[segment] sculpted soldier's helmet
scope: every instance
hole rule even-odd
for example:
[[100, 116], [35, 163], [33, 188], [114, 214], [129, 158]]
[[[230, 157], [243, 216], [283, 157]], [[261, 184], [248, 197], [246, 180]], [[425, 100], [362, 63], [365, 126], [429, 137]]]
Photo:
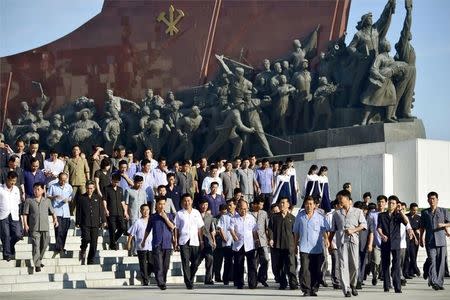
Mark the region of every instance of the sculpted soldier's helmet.
[[361, 19], [358, 23], [356, 27], [357, 31], [358, 30], [362, 29], [365, 25], [370, 26], [372, 25], [372, 13], [370, 12], [361, 17]]

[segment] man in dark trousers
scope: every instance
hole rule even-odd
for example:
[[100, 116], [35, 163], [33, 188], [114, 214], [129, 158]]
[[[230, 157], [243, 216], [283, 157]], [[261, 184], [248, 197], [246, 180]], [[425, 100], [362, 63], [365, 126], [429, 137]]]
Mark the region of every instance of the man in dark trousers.
[[449, 214], [446, 208], [438, 207], [438, 194], [435, 192], [430, 192], [427, 196], [430, 208], [423, 210], [421, 214], [420, 245], [421, 247], [425, 246], [430, 264], [427, 276], [429, 285], [435, 290], [443, 290], [444, 288], [445, 259], [447, 251], [446, 238], [446, 234], [449, 235], [450, 219]]
[[395, 293], [401, 293], [401, 262], [400, 258], [401, 228], [400, 224], [408, 225], [408, 219], [401, 209], [401, 204], [397, 196], [393, 195], [388, 198], [388, 211], [378, 214], [378, 219], [377, 230], [381, 239], [381, 261], [384, 277], [384, 291], [389, 293], [390, 279], [390, 257], [392, 254], [392, 282], [394, 287]]
[[126, 232], [126, 227], [125, 220], [129, 219], [126, 206], [125, 201], [123, 190], [119, 185], [121, 179], [121, 175], [117, 173], [112, 175], [112, 180], [110, 185], [105, 188], [103, 202], [107, 219], [110, 241], [110, 250], [117, 250], [116, 242], [120, 238], [122, 234]]
[[[269, 221], [269, 244], [272, 249], [273, 257], [272, 264], [275, 264], [276, 274], [280, 285], [279, 289], [283, 290], [287, 288], [288, 281], [290, 289], [293, 290], [298, 288], [298, 282], [296, 274], [296, 248], [293, 227], [295, 222], [295, 218], [289, 211], [290, 203], [288, 198], [281, 197], [279, 201], [280, 212], [273, 214]], [[288, 278], [287, 282], [286, 278], [286, 274]]]
[[204, 222], [203, 231], [203, 238], [204, 246], [201, 250], [197, 260], [197, 268], [202, 262], [205, 258], [205, 278], [204, 282], [206, 285], [210, 285], [214, 284], [213, 279], [213, 263], [214, 259], [213, 254], [216, 247], [215, 234], [216, 226], [215, 226], [212, 214], [209, 211], [209, 207], [208, 200], [204, 198], [205, 199], [200, 200], [199, 206], [199, 210]]
[[407, 251], [408, 251], [409, 263], [405, 271], [406, 274], [410, 276], [420, 276], [421, 274], [419, 269], [417, 265], [417, 257], [419, 245], [420, 233], [420, 220], [421, 216], [418, 213], [418, 207], [417, 203], [410, 203], [410, 211], [405, 215], [407, 216], [412, 229], [414, 234], [414, 239], [410, 240]]
[[83, 261], [86, 253], [87, 245], [90, 244], [87, 260], [87, 264], [93, 264], [97, 248], [98, 232], [99, 228], [106, 227], [106, 220], [100, 196], [95, 192], [95, 183], [92, 181], [87, 181], [86, 186], [86, 193], [80, 196], [79, 201], [77, 204], [76, 223], [76, 227], [81, 228], [81, 242], [79, 259]]
[[148, 223], [144, 238], [141, 245], [143, 247], [150, 232], [152, 232], [152, 241], [153, 259], [157, 284], [162, 291], [166, 289], [167, 274], [170, 266], [170, 258], [172, 251], [172, 244], [174, 244], [173, 233], [175, 229], [174, 216], [172, 213], [166, 213], [164, 209], [166, 204], [166, 198], [163, 196], [157, 196], [155, 199], [155, 213], [151, 215], [150, 219]]

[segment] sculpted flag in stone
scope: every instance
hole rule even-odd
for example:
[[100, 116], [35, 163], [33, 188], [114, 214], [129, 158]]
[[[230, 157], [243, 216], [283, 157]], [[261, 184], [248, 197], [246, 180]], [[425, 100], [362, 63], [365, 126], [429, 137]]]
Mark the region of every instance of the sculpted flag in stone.
[[[100, 110], [101, 104], [84, 96], [78, 98], [53, 114], [46, 114], [45, 107], [49, 107], [50, 99], [44, 94], [45, 86], [33, 83], [40, 90], [37, 103], [22, 101], [21, 111], [16, 121], [5, 120], [4, 136], [11, 145], [17, 138], [30, 139], [40, 139], [43, 149], [54, 148], [61, 152], [69, 152], [71, 145], [80, 144], [85, 152], [94, 144], [104, 144], [109, 153], [119, 145], [124, 145], [140, 156], [145, 148], [152, 147], [155, 156], [163, 155], [173, 160], [215, 156], [235, 156], [252, 153], [262, 156], [270, 156], [288, 152], [298, 136], [307, 136], [311, 131], [359, 125], [412, 119], [411, 111], [416, 77], [415, 52], [411, 44], [412, 0], [405, 0], [406, 15], [400, 38], [395, 45], [396, 57], [389, 56], [390, 44], [385, 38], [396, 9], [396, 0], [388, 0], [379, 20], [372, 22], [372, 13], [364, 14], [357, 26], [358, 30], [347, 47], [344, 34], [338, 40], [330, 42], [326, 50], [317, 56], [317, 46], [323, 26], [317, 25], [305, 39], [295, 38], [286, 45], [286, 54], [281, 57], [268, 57], [262, 60], [260, 69], [252, 67], [244, 57], [238, 60], [222, 55], [215, 55], [218, 71], [211, 81], [205, 84], [171, 92], [169, 85], [165, 88], [169, 91], [164, 99], [150, 81], [143, 81], [139, 94], [145, 94], [142, 99], [129, 100], [113, 94], [120, 92], [106, 86], [105, 106]], [[161, 12], [157, 20], [168, 27], [164, 31], [171, 36], [180, 32], [178, 26], [185, 13], [171, 5], [168, 14]]]

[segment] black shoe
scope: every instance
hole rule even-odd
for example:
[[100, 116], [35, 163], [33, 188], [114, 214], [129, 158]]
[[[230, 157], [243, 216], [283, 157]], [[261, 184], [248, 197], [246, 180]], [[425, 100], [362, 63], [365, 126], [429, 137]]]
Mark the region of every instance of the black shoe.
[[384, 288], [384, 292], [389, 292], [389, 288]]
[[35, 272], [41, 272], [41, 267], [35, 267]]
[[420, 278], [421, 274], [420, 270], [419, 270], [415, 273], [418, 278], [419, 276]]
[[325, 281], [321, 281], [320, 284], [321, 285], [324, 287], [328, 287], [328, 285]]
[[4, 260], [6, 260], [8, 262], [12, 260], [12, 258], [8, 256], [9, 257], [4, 258]]
[[213, 281], [220, 283], [224, 282], [221, 280], [223, 279], [218, 278], [214, 278], [216, 279]]
[[377, 285], [377, 281], [379, 281], [375, 278], [373, 278], [372, 281], [372, 285], [375, 286]]
[[229, 282], [228, 281], [224, 281], [223, 284], [227, 286], [229, 285]]
[[292, 290], [297, 290], [300, 288], [297, 286], [290, 286], [289, 289]]
[[442, 286], [439, 286], [439, 290], [444, 290], [446, 289]]
[[45, 265], [41, 263], [40, 266], [41, 268], [45, 266]]
[[351, 297], [351, 293], [352, 292], [348, 291], [344, 294], [345, 296], [346, 297]]
[[410, 275], [405, 275], [405, 279], [411, 279], [414, 278]]
[[159, 285], [158, 287], [162, 290], [166, 290], [167, 286], [166, 288], [166, 285]]
[[402, 293], [402, 290], [395, 290], [395, 293]]
[[427, 272], [425, 272], [423, 273], [423, 277], [426, 281], [428, 279], [428, 275]]
[[351, 288], [351, 294], [354, 296], [358, 296], [358, 290], [357, 292], [356, 288]]
[[239, 285], [238, 284], [237, 289], [243, 289], [243, 286]]
[[285, 286], [281, 286], [277, 289], [282, 290], [286, 290], [287, 287]]
[[310, 295], [309, 292], [305, 291], [304, 293], [303, 291], [303, 296], [306, 297], [308, 297]]
[[406, 286], [406, 282], [407, 283], [406, 279], [401, 279], [401, 286]]
[[438, 285], [434, 284], [433, 283], [432, 288], [435, 290], [440, 290], [440, 287]]
[[358, 281], [356, 287], [357, 290], [361, 290], [362, 288], [361, 282]]
[[317, 293], [315, 291], [311, 291], [309, 294], [309, 296], [315, 296], [313, 297], [317, 296]]
[[203, 284], [207, 285], [214, 285], [214, 282], [212, 281], [208, 281]]
[[333, 289], [337, 290], [341, 289], [341, 286], [337, 284], [333, 284]]
[[261, 284], [265, 287], [269, 287], [269, 286], [266, 281], [260, 281]]

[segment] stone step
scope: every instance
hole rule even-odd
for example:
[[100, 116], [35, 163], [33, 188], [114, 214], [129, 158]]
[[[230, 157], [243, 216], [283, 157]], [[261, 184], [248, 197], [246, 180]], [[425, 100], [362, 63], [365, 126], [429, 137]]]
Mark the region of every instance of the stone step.
[[0, 276], [0, 284], [30, 283], [39, 282], [54, 282], [88, 280], [113, 279], [118, 278], [114, 272], [104, 272], [101, 271], [97, 272], [89, 272], [67, 273], [40, 273], [21, 275], [6, 275]]

